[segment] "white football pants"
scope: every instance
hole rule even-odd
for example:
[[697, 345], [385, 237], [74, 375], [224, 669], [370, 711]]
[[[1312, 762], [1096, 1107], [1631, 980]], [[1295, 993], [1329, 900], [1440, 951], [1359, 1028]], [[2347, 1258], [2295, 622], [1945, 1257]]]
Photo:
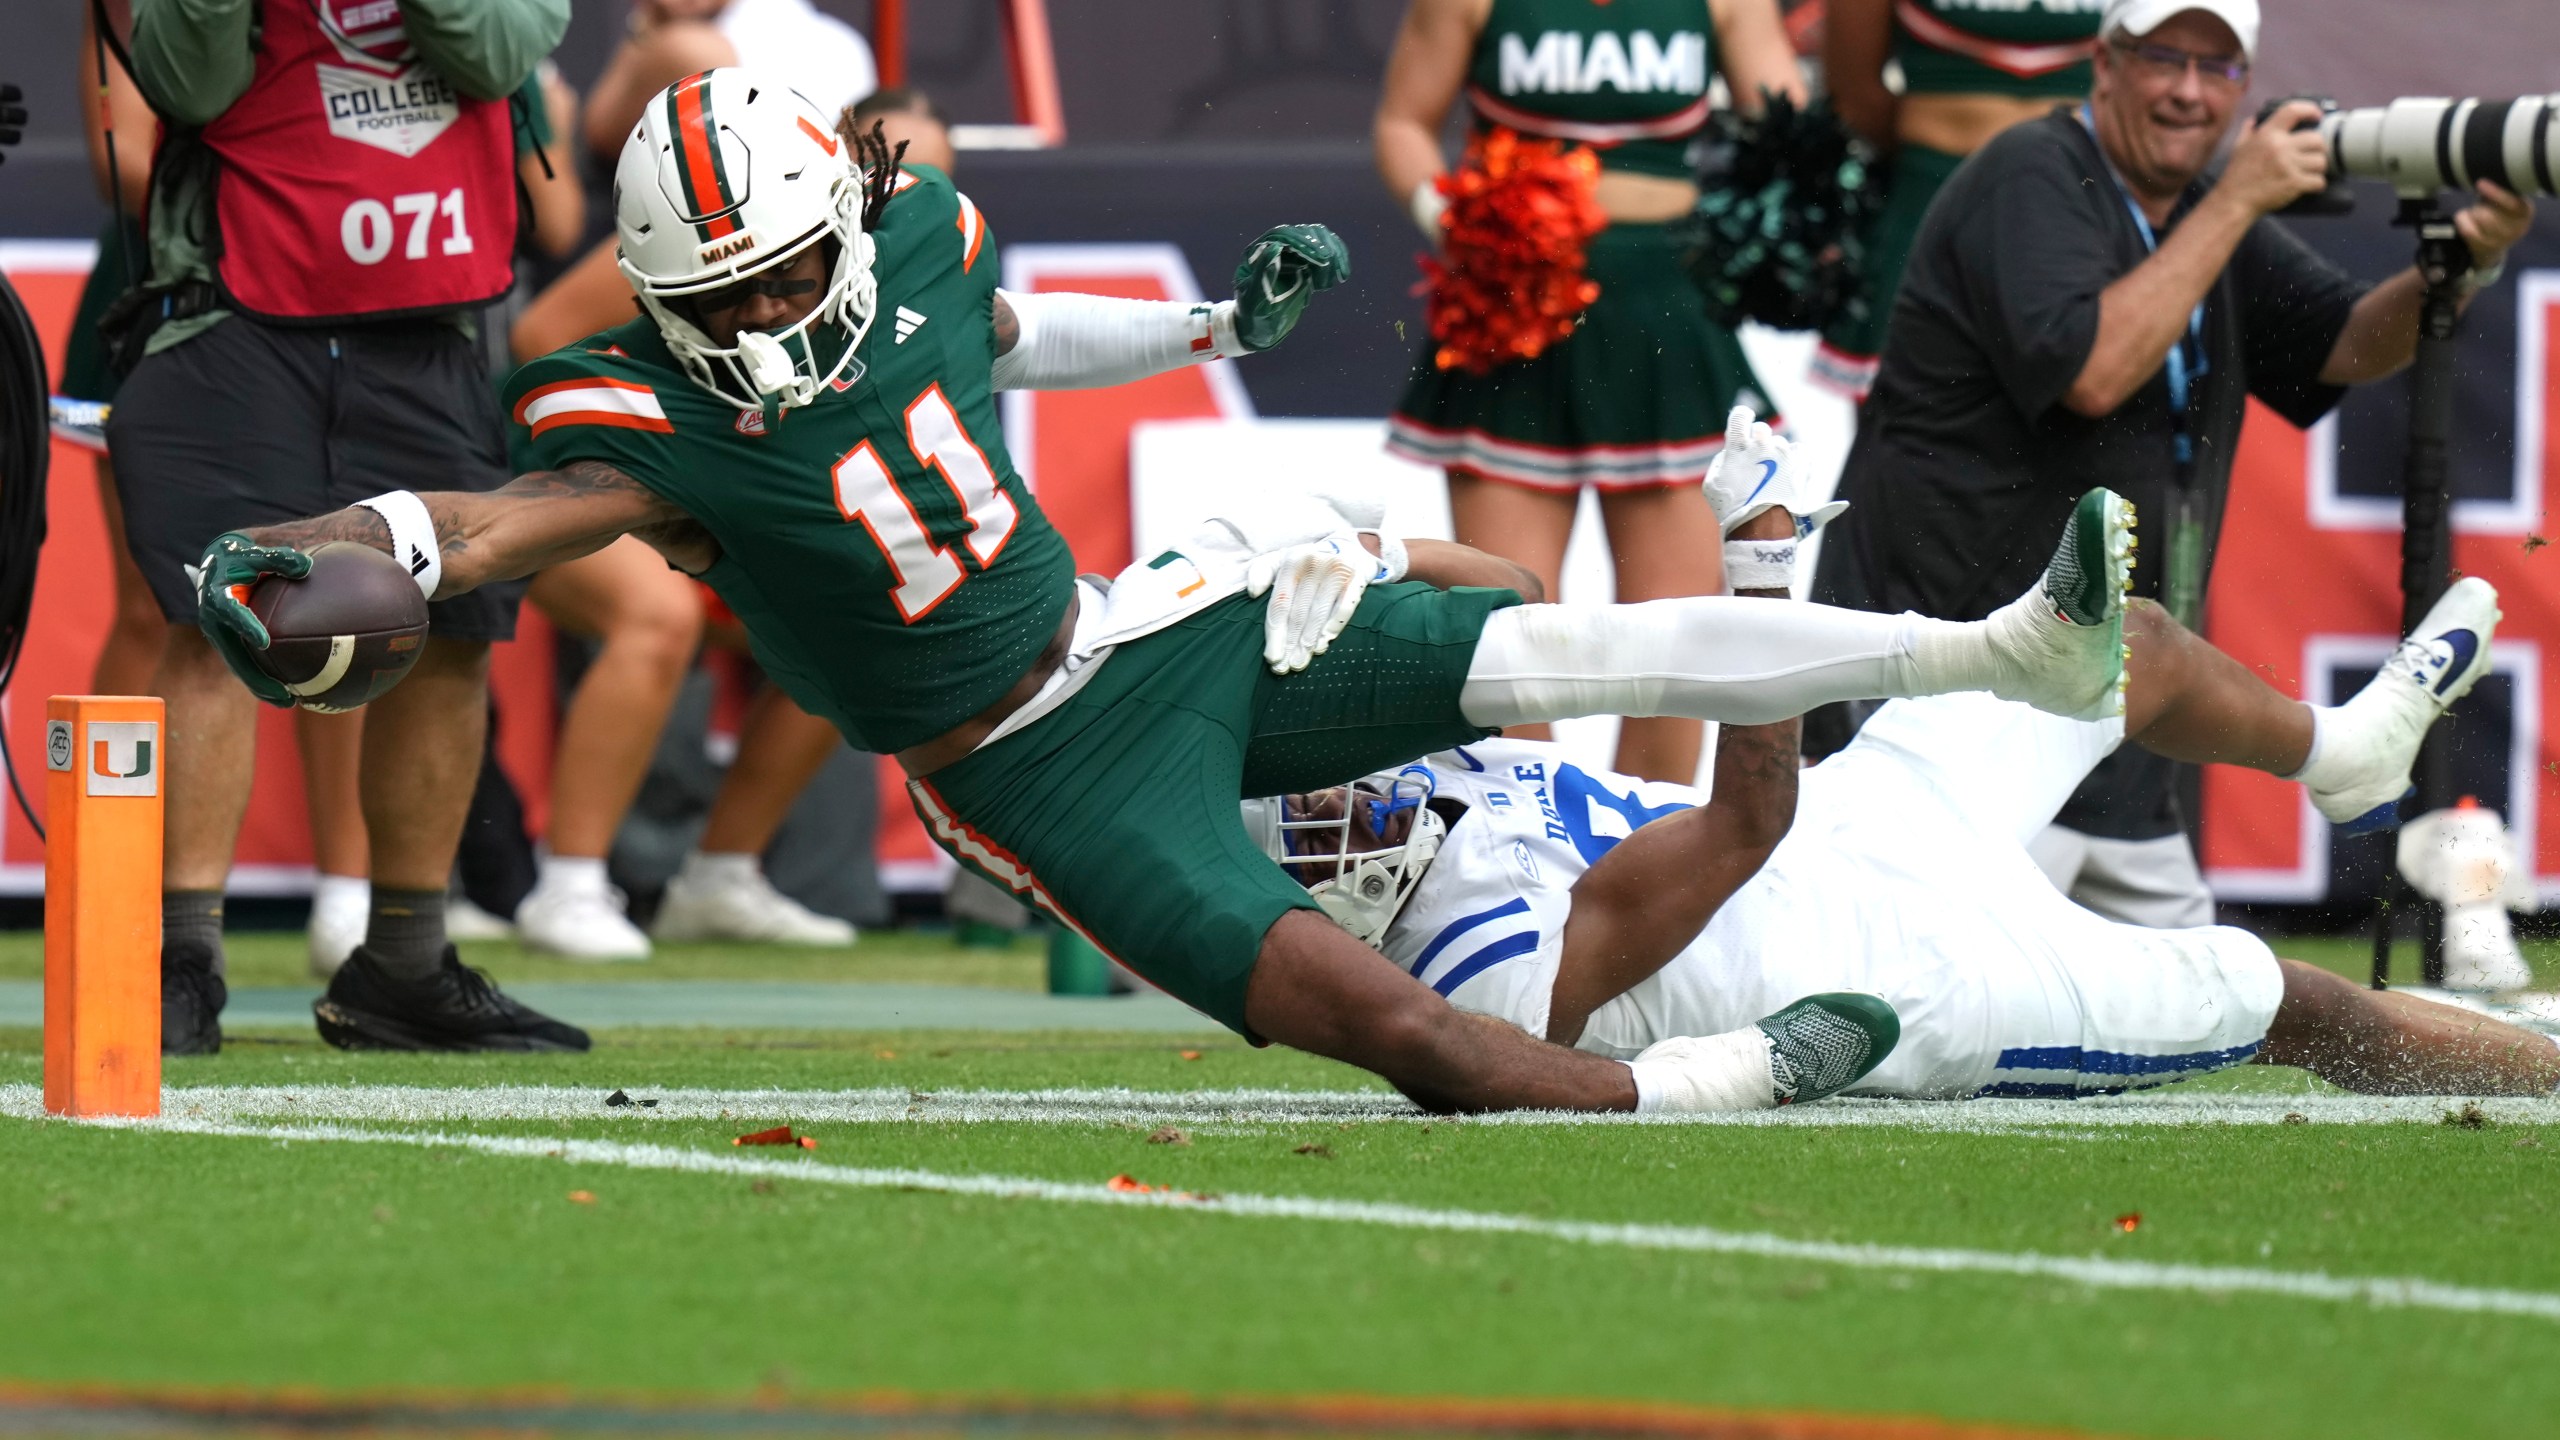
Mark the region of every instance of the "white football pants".
[[1753, 598], [1689, 597], [1620, 605], [1534, 604], [1503, 608], [1489, 616], [1461, 693], [1460, 711], [1469, 723], [1498, 728], [1591, 715], [1676, 716], [1749, 725], [1776, 723], [1833, 701], [1918, 695], [1955, 687], [1924, 682], [1915, 650], [1922, 630], [1959, 631], [1966, 627], [1913, 614], [1889, 615]]

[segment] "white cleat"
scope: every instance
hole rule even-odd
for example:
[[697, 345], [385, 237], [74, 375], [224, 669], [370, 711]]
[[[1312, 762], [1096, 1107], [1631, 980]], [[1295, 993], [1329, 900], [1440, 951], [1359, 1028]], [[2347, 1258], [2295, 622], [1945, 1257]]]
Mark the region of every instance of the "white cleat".
[[307, 931], [309, 973], [316, 979], [332, 977], [367, 935], [370, 912], [370, 884], [361, 878], [321, 874], [315, 884]]
[[651, 953], [650, 939], [623, 912], [617, 892], [610, 889], [558, 884], [547, 881], [538, 884], [518, 906], [515, 923], [518, 938], [527, 948], [574, 961], [596, 963], [647, 961]]
[[2035, 587], [1986, 618], [1989, 643], [2000, 669], [1990, 688], [2001, 699], [2024, 702], [2044, 711], [2074, 719], [2097, 720], [2123, 715], [2127, 649], [2123, 637], [2124, 612], [2131, 585], [2135, 554], [2134, 509], [2124, 498], [2102, 488], [2090, 490], [2077, 502], [2051, 562]]
[[735, 941], [840, 948], [855, 944], [857, 927], [839, 918], [819, 914], [776, 889], [756, 864], [703, 866], [700, 856], [689, 856], [683, 871], [671, 879], [650, 930], [658, 941]]
[[2398, 823], [2398, 802], [2410, 789], [2409, 774], [2427, 729], [2488, 670], [2495, 630], [2502, 617], [2495, 588], [2479, 577], [2464, 577], [2447, 590], [2369, 684], [2343, 704], [2323, 715], [2317, 754], [2300, 776], [2317, 809], [2345, 836], [2388, 829]]

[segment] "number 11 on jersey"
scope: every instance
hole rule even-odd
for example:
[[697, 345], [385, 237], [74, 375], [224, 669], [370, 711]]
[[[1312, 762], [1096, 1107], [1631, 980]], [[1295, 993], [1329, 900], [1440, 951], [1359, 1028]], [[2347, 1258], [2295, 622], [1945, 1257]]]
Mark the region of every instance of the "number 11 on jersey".
[[[935, 542], [917, 510], [868, 439], [837, 461], [832, 473], [836, 503], [846, 521], [862, 524], [888, 560], [897, 582], [890, 593], [904, 621], [911, 624], [925, 616], [965, 580], [967, 571], [953, 549]], [[938, 475], [961, 504], [972, 525], [962, 540], [981, 571], [994, 564], [1019, 519], [1017, 506], [1001, 488], [982, 450], [970, 437], [938, 385], [931, 386], [906, 409], [906, 441], [919, 464]]]

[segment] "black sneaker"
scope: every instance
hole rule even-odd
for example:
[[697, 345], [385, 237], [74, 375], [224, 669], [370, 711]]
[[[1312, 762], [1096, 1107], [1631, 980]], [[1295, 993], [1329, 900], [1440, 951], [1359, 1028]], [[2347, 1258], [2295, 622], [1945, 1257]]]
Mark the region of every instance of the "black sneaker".
[[162, 1000], [161, 1050], [164, 1055], [211, 1055], [219, 1052], [223, 1040], [218, 1018], [227, 1001], [227, 987], [214, 968], [214, 950], [197, 942], [164, 946], [160, 960]]
[[542, 1015], [506, 997], [482, 971], [461, 965], [454, 947], [446, 945], [437, 973], [417, 981], [391, 975], [367, 948], [358, 946], [313, 1006], [320, 1037], [337, 1048], [419, 1051], [588, 1051], [592, 1042], [584, 1031]]

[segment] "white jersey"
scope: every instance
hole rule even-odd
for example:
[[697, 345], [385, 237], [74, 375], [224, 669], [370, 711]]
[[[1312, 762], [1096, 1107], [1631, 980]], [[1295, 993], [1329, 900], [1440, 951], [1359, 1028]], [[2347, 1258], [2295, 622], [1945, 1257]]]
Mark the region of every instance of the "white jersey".
[[[2263, 1038], [2282, 990], [2274, 959], [2254, 937], [2233, 929], [2146, 930], [2102, 920], [2053, 890], [2022, 845], [2115, 742], [2121, 724], [2068, 722], [1979, 695], [1893, 702], [1846, 752], [1804, 773], [1796, 821], [1777, 851], [1663, 970], [1593, 1013], [1578, 1045], [1624, 1059], [1662, 1038], [1736, 1030], [1810, 992], [1865, 989], [1894, 1003], [1904, 1031], [1895, 1053], [1851, 1093], [1931, 1096], [2092, 1093], [2166, 1082], [2246, 1060]], [[1458, 1005], [1543, 1033], [1574, 882], [1639, 824], [1707, 799], [1697, 790], [1578, 768], [1551, 745], [1493, 740], [1427, 758], [1435, 793], [1468, 805], [1380, 947]]]
[[1468, 808], [1380, 944], [1381, 950], [1445, 997], [1467, 986], [1467, 1008], [1502, 1014], [1538, 1034], [1545, 1029], [1545, 1009], [1573, 885], [1590, 865], [1642, 823], [1705, 801], [1695, 788], [1583, 771], [1553, 745], [1496, 739], [1437, 754], [1419, 763], [1436, 798], [1456, 799]]

